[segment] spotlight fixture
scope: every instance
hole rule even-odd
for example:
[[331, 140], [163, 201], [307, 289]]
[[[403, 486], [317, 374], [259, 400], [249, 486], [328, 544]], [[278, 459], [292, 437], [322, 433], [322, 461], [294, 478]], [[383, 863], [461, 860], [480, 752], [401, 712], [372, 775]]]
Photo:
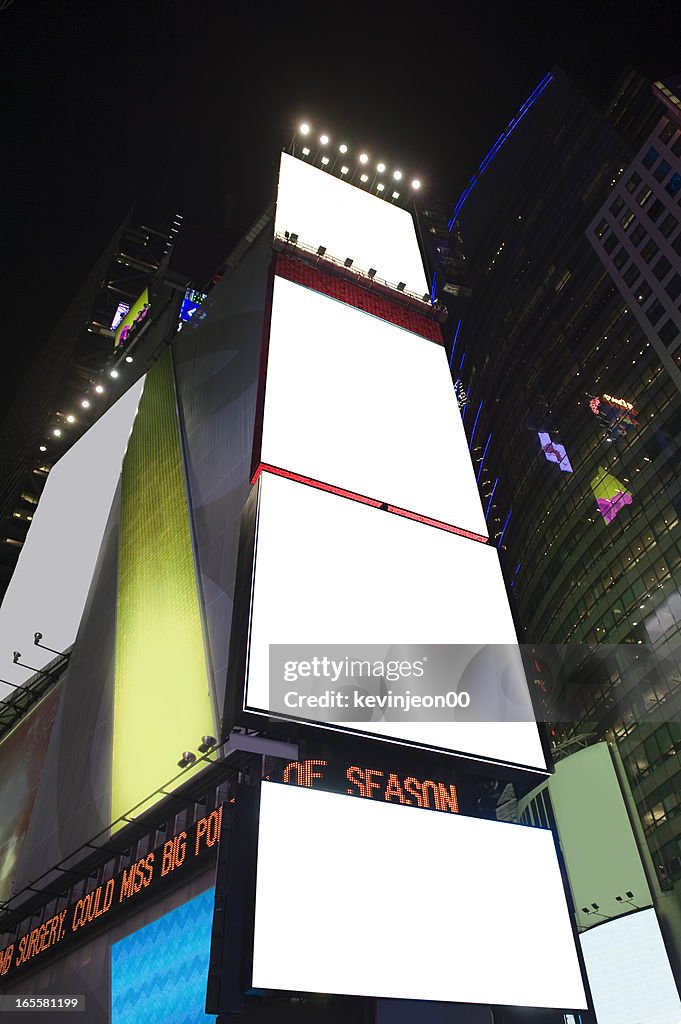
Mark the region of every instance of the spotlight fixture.
[[310, 150], [308, 147], [304, 147], [302, 150], [302, 154], [305, 156], [309, 155], [310, 154]]
[[55, 428], [53, 431], [53, 435], [56, 437], [60, 437], [62, 432], [61, 431], [59, 428]]
[[402, 172], [400, 170], [396, 170], [395, 172], [394, 170], [393, 176], [394, 180], [398, 181], [401, 180], [402, 176]]
[[400, 194], [399, 192], [395, 191], [392, 194], [392, 198], [394, 199], [398, 199]]
[[359, 155], [359, 160], [361, 164], [366, 164], [368, 161], [368, 156], [365, 152]]
[[292, 245], [296, 245], [299, 239], [299, 235], [295, 233], [291, 233], [289, 237], [289, 240]]
[[39, 632], [35, 632], [34, 635], [34, 643], [35, 645], [39, 644], [39, 643], [43, 636], [43, 634]]
[[349, 169], [347, 166], [343, 165], [340, 170], [340, 173], [344, 175], [348, 173]]
[[117, 369], [114, 368], [110, 370], [110, 376], [115, 379], [119, 376], [119, 373]]
[[372, 268], [371, 267], [368, 271], [368, 277], [373, 280], [376, 275], [376, 269]]
[[202, 737], [202, 742], [198, 746], [198, 750], [202, 753], [206, 753], [210, 750], [216, 746], [217, 742], [216, 738], [210, 735], [206, 735]]
[[411, 187], [415, 190], [416, 190], [420, 189], [421, 185], [421, 183], [419, 179], [413, 179], [411, 183]]
[[90, 407], [90, 404], [89, 400], [85, 399], [81, 402], [81, 406], [86, 409]]
[[300, 134], [304, 135], [308, 135], [310, 130], [310, 128], [308, 124], [307, 123], [303, 123], [299, 126], [299, 130]]
[[75, 422], [75, 417], [71, 414], [66, 417], [67, 422], [71, 424]]
[[404, 291], [406, 284], [405, 282], [401, 281], [396, 286], [398, 291]]
[[342, 155], [343, 154], [347, 153], [348, 149], [347, 145], [343, 144], [342, 143], [339, 147], [339, 151]]
[[322, 145], [327, 145], [329, 141], [329, 137], [325, 134], [320, 136], [320, 140], [319, 140]]
[[45, 445], [41, 445], [40, 444], [39, 449], [42, 452], [46, 452], [47, 450], [46, 446]]
[[13, 653], [13, 664], [17, 664], [21, 658], [21, 652], [15, 651]]
[[430, 302], [430, 295], [429, 293], [425, 293], [422, 297], [422, 301], [426, 302]]
[[377, 185], [377, 191], [381, 192], [384, 191], [385, 186], [384, 185], [381, 181]]
[[353, 263], [353, 259], [351, 258], [346, 258], [344, 262], [344, 266], [347, 268], [351, 267]]
[[128, 363], [132, 363], [133, 361], [133, 357], [129, 355], [128, 354], [125, 358], [125, 362]]
[[329, 161], [329, 158], [325, 156], [321, 158], [321, 161], [322, 165], [328, 165]]
[[324, 256], [326, 252], [327, 251], [325, 246], [321, 245], [318, 247], [317, 254], [319, 257]]
[[183, 768], [187, 768], [196, 761], [196, 755], [191, 751], [185, 751], [180, 759], [177, 763], [178, 767]]
[[96, 393], [101, 394], [103, 393], [104, 389], [102, 385], [97, 385], [95, 388]]
[[364, 174], [363, 173], [360, 177], [360, 180], [364, 183], [366, 183], [368, 180], [368, 175]]
[[377, 164], [377, 168], [376, 168], [379, 173], [383, 173], [385, 170], [385, 164], [381, 162]]

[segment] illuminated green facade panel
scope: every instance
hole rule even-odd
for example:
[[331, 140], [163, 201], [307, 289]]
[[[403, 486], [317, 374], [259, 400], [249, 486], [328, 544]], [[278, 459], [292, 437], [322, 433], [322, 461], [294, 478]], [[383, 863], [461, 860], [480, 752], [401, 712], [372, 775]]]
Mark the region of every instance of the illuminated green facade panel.
[[196, 749], [202, 735], [215, 733], [194, 559], [170, 353], [168, 349], [149, 372], [123, 464], [116, 639], [112, 787], [112, 820], [129, 811], [178, 773], [177, 762], [183, 751]]

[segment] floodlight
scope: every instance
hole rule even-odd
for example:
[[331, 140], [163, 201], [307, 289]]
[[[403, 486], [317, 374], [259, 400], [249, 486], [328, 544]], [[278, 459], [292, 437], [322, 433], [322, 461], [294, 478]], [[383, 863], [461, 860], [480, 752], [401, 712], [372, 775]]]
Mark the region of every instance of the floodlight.
[[133, 357], [129, 355], [128, 354], [125, 358], [126, 363], [132, 363], [133, 361]]
[[110, 375], [112, 378], [116, 378], [120, 375], [119, 374], [118, 370], [114, 368], [110, 370]]
[[60, 437], [61, 435], [61, 431], [59, 428], [55, 428], [53, 431], [53, 435], [56, 437]]
[[325, 156], [321, 158], [321, 162], [323, 165], [327, 165], [329, 162], [329, 158]]
[[372, 268], [370, 268], [367, 273], [368, 273], [368, 277], [373, 280], [373, 279], [376, 275], [376, 269]]
[[416, 190], [420, 189], [421, 185], [421, 183], [419, 179], [413, 179], [411, 183], [411, 187]]
[[297, 244], [299, 238], [298, 234], [294, 233], [289, 234], [289, 239], [290, 243], [294, 245]]
[[349, 168], [345, 165], [341, 167], [340, 172], [342, 174], [347, 174], [349, 170]]
[[343, 144], [342, 143], [339, 147], [339, 151], [342, 155], [343, 154], [347, 153], [348, 149], [347, 145]]
[[40, 641], [44, 635], [40, 632], [35, 632], [34, 635], [34, 644], [38, 645]]
[[359, 159], [360, 163], [365, 164], [368, 162], [368, 155], [364, 153], [360, 154]]
[[317, 254], [319, 256], [324, 256], [326, 252], [327, 251], [325, 246], [321, 245], [318, 247]]
[[329, 141], [329, 137], [326, 135], [322, 135], [319, 140], [322, 145], [326, 145]]
[[422, 297], [422, 301], [427, 302], [431, 301], [430, 300], [430, 294], [428, 293], [424, 293]]
[[21, 652], [15, 651], [13, 653], [13, 663], [15, 664], [20, 660], [21, 656]]
[[97, 385], [95, 388], [96, 393], [100, 394], [103, 393], [104, 389], [102, 385]]
[[398, 291], [404, 291], [405, 287], [406, 287], [406, 283], [401, 281], [396, 286]]
[[305, 155], [306, 156], [310, 154], [310, 150], [308, 147], [304, 147], [302, 150], [303, 155]]
[[385, 164], [381, 162], [377, 164], [377, 171], [382, 174], [385, 170]]
[[400, 193], [395, 191], [395, 192], [392, 193], [392, 198], [394, 199], [398, 199], [400, 194]]
[[38, 447], [41, 452], [46, 452], [47, 450], [46, 446], [45, 445], [42, 445]]
[[300, 134], [305, 135], [309, 134], [310, 128], [308, 124], [307, 123], [303, 123], [299, 126], [299, 130]]
[[75, 417], [71, 414], [69, 414], [66, 418], [67, 422], [70, 423], [74, 423], [75, 421]]
[[196, 755], [191, 751], [184, 751], [181, 758], [177, 763], [179, 768], [184, 768], [188, 767], [196, 761]]
[[365, 183], [368, 181], [368, 177], [365, 173], [360, 176], [360, 180]]
[[81, 406], [84, 408], [89, 408], [90, 404], [89, 400], [85, 399], [81, 402]]
[[384, 191], [384, 187], [385, 187], [383, 183], [379, 182], [377, 185], [377, 191], [381, 191], [380, 192]]
[[402, 172], [400, 170], [396, 170], [395, 172], [394, 170], [393, 176], [394, 180], [398, 181], [401, 180], [402, 176]]
[[216, 746], [217, 742], [216, 738], [210, 735], [206, 735], [202, 737], [202, 742], [199, 744], [198, 749], [201, 753], [207, 753], [208, 751]]
[[353, 263], [353, 259], [351, 258], [346, 258], [344, 262], [344, 266], [347, 268], [351, 267]]

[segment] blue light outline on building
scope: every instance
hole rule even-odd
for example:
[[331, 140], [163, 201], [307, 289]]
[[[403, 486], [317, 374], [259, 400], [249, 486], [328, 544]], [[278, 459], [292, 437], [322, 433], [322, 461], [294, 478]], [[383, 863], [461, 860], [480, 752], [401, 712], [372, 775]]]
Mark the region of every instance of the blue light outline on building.
[[495, 491], [499, 481], [499, 477], [497, 477], [493, 486], [490, 496], [485, 514], [485, 520], [487, 521]]
[[451, 370], [454, 355], [462, 322], [460, 318], [455, 331], [453, 342], [452, 349], [450, 356], [449, 365]]
[[483, 159], [456, 203], [452, 217], [448, 224], [449, 230], [451, 230], [466, 200], [478, 182], [479, 178], [489, 165], [494, 157], [531, 107], [555, 77], [549, 71], [535, 88], [520, 108], [518, 112], [498, 138]]
[[481, 399], [475, 419], [473, 427], [469, 444], [469, 451], [471, 451], [477, 425], [483, 403], [484, 400]]
[[513, 509], [511, 508], [508, 514], [501, 533], [499, 540], [499, 547], [501, 547], [506, 530], [507, 527], [512, 514]]
[[487, 452], [491, 440], [492, 434], [490, 431], [483, 453], [481, 462], [478, 471], [476, 478], [476, 483], [479, 483]]

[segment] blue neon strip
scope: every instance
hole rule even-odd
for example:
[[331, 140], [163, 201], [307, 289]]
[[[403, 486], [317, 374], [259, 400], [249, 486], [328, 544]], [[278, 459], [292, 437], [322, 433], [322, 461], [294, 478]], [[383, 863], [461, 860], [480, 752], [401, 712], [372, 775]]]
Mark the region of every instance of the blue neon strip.
[[553, 75], [548, 72], [525, 101], [514, 118], [510, 122], [506, 129], [497, 139], [477, 168], [477, 174], [473, 175], [468, 184], [461, 194], [455, 205], [452, 217], [448, 224], [450, 232], [462, 207], [484, 171], [534, 103], [553, 80]]
[[515, 575], [517, 575], [522, 563], [520, 561], [516, 567], [515, 571]]
[[463, 367], [466, 357], [466, 353], [464, 352], [459, 366], [459, 370], [461, 370]]
[[486, 522], [488, 517], [494, 495], [497, 486], [499, 481], [499, 477], [497, 477], [493, 486], [492, 492], [491, 492], [485, 516]]
[[483, 400], [481, 400], [478, 409], [473, 426], [469, 445], [469, 450], [472, 450], [472, 446], [478, 421], [483, 403]]
[[462, 322], [461, 318], [458, 322], [455, 332], [451, 354], [449, 364], [451, 370], [454, 353], [458, 340], [459, 333]]
[[[491, 440], [492, 434], [490, 431], [483, 453], [481, 462], [478, 471], [476, 478], [476, 483], [479, 483], [487, 452]], [[472, 438], [471, 443], [472, 445]]]
[[512, 507], [509, 512], [503, 527], [501, 535], [499, 539], [499, 548], [503, 542], [503, 539], [510, 519], [512, 514]]
[[435, 301], [436, 289], [436, 282], [437, 274], [436, 270], [433, 274], [432, 282], [430, 292], [431, 303]]

